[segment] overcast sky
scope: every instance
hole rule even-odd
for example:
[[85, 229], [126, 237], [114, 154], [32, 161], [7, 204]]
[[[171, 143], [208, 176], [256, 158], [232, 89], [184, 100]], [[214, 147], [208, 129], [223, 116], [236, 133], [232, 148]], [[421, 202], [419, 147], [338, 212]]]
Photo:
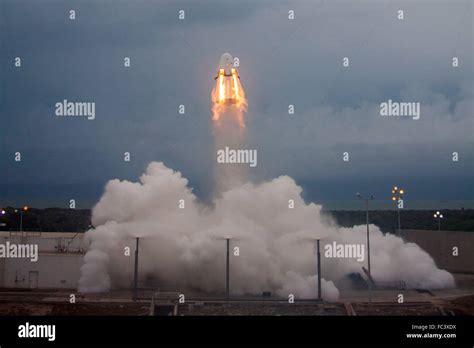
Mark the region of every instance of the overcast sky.
[[[213, 184], [212, 172], [215, 161], [210, 116], [210, 95], [219, 58], [226, 50], [240, 59], [239, 73], [249, 101], [247, 128], [251, 145], [258, 150], [258, 164], [254, 174], [255, 180], [270, 179], [283, 174], [291, 175], [305, 190], [305, 199], [320, 202], [340, 202], [353, 199], [355, 192], [374, 193], [380, 199], [390, 199], [390, 186], [397, 184], [407, 188], [406, 201], [441, 200], [462, 200], [474, 207], [473, 4], [471, 0], [421, 1], [132, 1], [39, 1], [1, 0], [0, 5], [0, 102], [1, 124], [0, 131], [1, 205], [67, 206], [70, 198], [76, 199], [78, 208], [91, 207], [99, 198], [107, 181], [114, 178], [136, 180], [150, 161], [162, 161], [168, 166], [183, 173], [200, 198], [205, 199]], [[96, 119], [63, 118], [55, 116], [55, 104], [63, 100], [96, 102]], [[388, 100], [421, 103], [421, 120], [399, 117], [381, 117], [379, 104]], [[131, 57], [131, 68], [123, 67], [123, 57]], [[350, 57], [350, 67], [342, 68], [342, 57]], [[178, 115], [179, 104], [186, 105], [186, 115]], [[295, 104], [295, 115], [288, 115], [288, 104]], [[14, 152], [21, 152], [22, 162], [14, 162]], [[21, 57], [21, 69], [14, 66], [14, 57]], [[459, 57], [459, 68], [452, 67], [452, 57]], [[123, 154], [131, 152], [131, 162], [123, 162]], [[452, 162], [452, 152], [459, 152], [459, 162]], [[70, 9], [76, 10], [76, 20], [69, 20]], [[288, 10], [294, 10], [295, 20], [288, 20]], [[185, 10], [185, 20], [178, 20], [178, 12]], [[404, 20], [398, 20], [398, 10], [404, 10]], [[349, 162], [343, 162], [343, 152], [349, 152]]]

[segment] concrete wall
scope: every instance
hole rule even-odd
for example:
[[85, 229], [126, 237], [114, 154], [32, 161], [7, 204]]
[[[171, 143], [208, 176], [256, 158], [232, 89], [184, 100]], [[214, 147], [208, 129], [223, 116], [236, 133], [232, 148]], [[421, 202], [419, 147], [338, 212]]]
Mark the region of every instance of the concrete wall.
[[[474, 273], [474, 232], [447, 231], [427, 230], [402, 230], [402, 236], [405, 241], [409, 242], [413, 242], [417, 244], [424, 250], [433, 257], [438, 267], [456, 273]], [[453, 256], [453, 247], [458, 247], [458, 256]]]
[[41, 288], [46, 289], [51, 288], [76, 289], [80, 275], [80, 268], [83, 264], [83, 251], [85, 248], [83, 244], [83, 234], [69, 233], [55, 233], [43, 232], [40, 234], [29, 235], [18, 233], [0, 232], [0, 243], [6, 244], [7, 240], [10, 244], [37, 244], [39, 252], [37, 262], [32, 262], [30, 258], [0, 258], [0, 287], [9, 288]]
[[31, 262], [30, 259], [6, 259], [5, 262], [3, 287], [8, 288], [54, 288], [73, 289], [77, 288], [78, 282], [80, 275], [80, 268], [83, 263], [83, 254], [39, 254], [38, 262]]

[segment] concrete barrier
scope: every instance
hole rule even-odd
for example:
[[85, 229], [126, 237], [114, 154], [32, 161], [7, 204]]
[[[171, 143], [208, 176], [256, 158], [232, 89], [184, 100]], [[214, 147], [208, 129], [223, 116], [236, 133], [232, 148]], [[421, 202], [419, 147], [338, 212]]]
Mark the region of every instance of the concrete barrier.
[[[474, 232], [450, 231], [424, 230], [402, 230], [402, 236], [405, 241], [415, 243], [432, 256], [438, 267], [453, 273], [474, 273]], [[459, 251], [457, 256], [452, 255], [455, 247]]]

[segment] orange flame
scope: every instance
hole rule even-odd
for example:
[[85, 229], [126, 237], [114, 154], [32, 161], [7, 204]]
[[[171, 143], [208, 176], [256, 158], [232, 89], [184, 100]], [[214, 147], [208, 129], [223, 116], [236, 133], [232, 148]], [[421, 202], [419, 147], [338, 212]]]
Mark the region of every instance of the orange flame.
[[243, 113], [247, 111], [247, 102], [246, 97], [235, 68], [232, 68], [231, 72], [231, 76], [226, 76], [224, 70], [225, 69], [220, 69], [216, 80], [216, 84], [212, 91], [212, 100], [213, 104], [212, 109], [212, 120], [218, 123], [221, 119], [226, 111], [232, 108], [237, 109], [236, 112], [228, 113], [236, 119], [240, 127], [244, 128], [245, 124], [243, 116]]

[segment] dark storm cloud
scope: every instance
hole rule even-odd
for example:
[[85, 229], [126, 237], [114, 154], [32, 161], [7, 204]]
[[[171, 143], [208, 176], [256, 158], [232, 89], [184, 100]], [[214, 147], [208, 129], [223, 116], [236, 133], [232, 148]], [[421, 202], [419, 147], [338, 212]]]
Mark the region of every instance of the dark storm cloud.
[[[159, 160], [182, 172], [204, 198], [212, 184], [212, 139], [210, 127], [210, 92], [218, 58], [225, 51], [229, 51], [241, 59], [240, 74], [249, 99], [248, 130], [252, 142], [259, 150], [258, 179], [289, 173], [304, 184], [312, 200], [339, 199], [375, 182], [394, 181], [412, 183], [411, 191], [415, 199], [426, 198], [433, 182], [438, 183], [439, 196], [454, 199], [473, 199], [473, 124], [472, 5], [470, 1], [368, 2], [344, 1], [205, 1], [43, 1], [2, 1], [1, 62], [2, 90], [0, 110], [2, 117], [0, 162], [5, 179], [0, 187], [6, 204], [65, 205], [69, 199], [77, 197], [80, 206], [90, 206], [96, 201], [105, 182], [110, 178], [136, 179], [149, 161]], [[422, 102], [422, 115], [419, 121], [380, 118], [377, 113], [380, 102], [390, 98]], [[59, 119], [54, 116], [54, 104], [62, 99], [97, 102], [97, 118], [93, 121], [78, 119]], [[461, 161], [455, 165], [449, 160], [453, 151], [459, 151]], [[460, 57], [460, 67], [455, 69], [449, 65], [453, 56]], [[22, 69], [13, 68], [13, 58], [22, 56]], [[350, 57], [350, 69], [343, 70], [341, 63], [344, 56]], [[132, 153], [132, 161], [126, 164], [121, 158], [126, 150]], [[123, 57], [131, 57], [132, 65], [128, 70], [123, 68]], [[398, 21], [395, 16], [400, 8], [405, 11], [405, 21]], [[22, 151], [22, 163], [13, 163], [13, 154]], [[288, 104], [295, 104], [296, 114], [291, 117], [287, 114]], [[76, 21], [70, 21], [67, 16], [70, 9], [76, 9]], [[177, 109], [180, 104], [186, 105], [186, 115], [178, 116]], [[351, 152], [351, 162], [342, 162], [343, 151]], [[178, 21], [178, 12], [182, 8], [186, 14], [186, 21]], [[287, 19], [289, 9], [296, 11], [294, 22]], [[383, 195], [382, 184], [375, 189]]]

